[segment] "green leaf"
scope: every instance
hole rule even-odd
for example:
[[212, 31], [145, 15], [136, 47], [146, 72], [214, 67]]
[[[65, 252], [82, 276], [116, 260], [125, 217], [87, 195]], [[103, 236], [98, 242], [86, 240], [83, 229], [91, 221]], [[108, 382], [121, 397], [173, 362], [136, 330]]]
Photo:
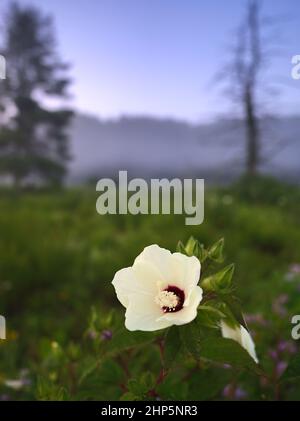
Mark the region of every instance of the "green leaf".
[[209, 248], [208, 253], [209, 258], [214, 261], [218, 263], [222, 263], [224, 260], [223, 252], [224, 246], [224, 238], [222, 238], [219, 240]]
[[112, 339], [104, 344], [103, 345], [106, 352], [116, 354], [135, 347], [140, 345], [144, 345], [150, 343], [155, 339], [155, 335], [151, 333], [145, 332], [131, 332], [123, 329], [118, 332], [114, 333]]
[[[244, 316], [242, 312], [242, 309], [240, 301], [237, 297], [229, 295], [226, 295], [222, 297], [222, 298], [226, 305], [237, 322], [243, 326], [247, 329], [247, 325]], [[227, 311], [227, 315], [229, 316], [228, 313]]]
[[200, 357], [201, 334], [201, 327], [196, 319], [192, 322], [181, 327], [180, 328], [180, 334], [181, 340], [185, 347], [185, 348], [194, 358], [199, 359]]
[[83, 360], [80, 366], [80, 375], [78, 383], [80, 384], [99, 367], [100, 363], [101, 362], [96, 359], [91, 357], [88, 357], [84, 360]]
[[197, 243], [198, 243], [196, 239], [192, 236], [191, 236], [188, 241], [185, 247], [186, 254], [189, 256], [193, 256], [194, 254], [194, 249], [198, 247]]
[[197, 322], [201, 325], [204, 326], [216, 329], [217, 328], [219, 328], [220, 321], [221, 319], [226, 317], [226, 315], [221, 311], [217, 308], [207, 305], [201, 305], [198, 310]]
[[204, 248], [203, 244], [198, 243], [199, 245], [198, 250], [198, 254], [197, 256], [201, 263], [201, 264], [204, 263], [208, 256], [208, 251]]
[[190, 237], [185, 246], [181, 241], [178, 242], [176, 250], [179, 252], [188, 256], [193, 256], [197, 257], [200, 261], [202, 263], [205, 261], [208, 256], [208, 252], [206, 251], [204, 247], [202, 243], [201, 245], [198, 240], [197, 241], [194, 237]]
[[189, 387], [189, 382], [182, 380], [182, 373], [174, 370], [174, 371], [167, 375], [162, 382], [155, 388], [158, 394], [162, 400], [171, 400], [175, 401], [190, 400], [188, 391]]
[[250, 356], [247, 351], [243, 348], [236, 342], [231, 339], [221, 338], [208, 338], [210, 339], [203, 340], [201, 344], [201, 357], [218, 363], [224, 364], [228, 364], [234, 367], [241, 368], [246, 368], [252, 371], [261, 372], [258, 366]]
[[184, 244], [180, 241], [177, 244], [176, 251], [178, 252], [186, 255], [186, 252]]
[[92, 400], [99, 399], [99, 391], [101, 391], [101, 399], [104, 400], [109, 399], [109, 396], [115, 396], [119, 398], [120, 394], [120, 385], [125, 383], [127, 381], [127, 377], [123, 367], [121, 366], [119, 362], [108, 357], [102, 360], [96, 367], [84, 376], [80, 381], [76, 396], [76, 399], [81, 400]]
[[138, 379], [130, 379], [127, 384], [128, 391], [134, 395], [138, 397], [142, 398], [147, 391], [147, 388], [143, 387]]
[[234, 264], [232, 264], [227, 266], [220, 271], [206, 278], [201, 282], [201, 286], [204, 290], [216, 292], [222, 294], [227, 294], [231, 292], [232, 290], [232, 279], [234, 271]]
[[155, 377], [153, 373], [149, 371], [145, 371], [141, 376], [140, 381], [141, 383], [146, 389], [148, 391], [154, 388], [156, 381]]
[[127, 384], [128, 392], [129, 392], [138, 397], [141, 398], [145, 397], [147, 393], [155, 387], [155, 379], [153, 374], [149, 372], [144, 372], [140, 377], [136, 378], [130, 379]]
[[140, 400], [140, 398], [131, 392], [127, 392], [125, 393], [120, 397], [120, 401], [136, 401]]
[[62, 387], [53, 383], [53, 382], [47, 379], [40, 377], [39, 377], [37, 382], [36, 395], [36, 396], [38, 400], [47, 401], [62, 401], [67, 400], [67, 394], [66, 390]]
[[189, 385], [189, 391], [188, 395], [190, 400], [204, 401], [212, 399], [218, 396], [224, 388], [232, 379], [232, 370], [225, 369], [221, 370], [218, 368], [210, 368], [208, 369], [200, 369], [194, 372], [188, 381]]
[[300, 355], [298, 352], [291, 360], [287, 368], [284, 372], [280, 379], [280, 382], [288, 382], [298, 380], [300, 379]]
[[170, 369], [175, 363], [181, 351], [182, 347], [181, 339], [179, 331], [179, 328], [176, 326], [172, 326], [174, 327], [169, 328], [165, 338], [164, 349], [164, 353], [163, 357], [164, 361], [164, 368], [166, 369]]

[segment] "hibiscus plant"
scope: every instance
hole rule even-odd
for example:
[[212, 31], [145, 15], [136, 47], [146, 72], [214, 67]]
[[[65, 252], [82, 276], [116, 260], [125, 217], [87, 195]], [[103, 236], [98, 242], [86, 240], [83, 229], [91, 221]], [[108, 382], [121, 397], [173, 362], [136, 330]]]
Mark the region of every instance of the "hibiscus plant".
[[[191, 357], [198, 368], [211, 364], [222, 367], [233, 367], [239, 370], [244, 369], [258, 375], [264, 375], [259, 363], [254, 344], [242, 313], [240, 302], [235, 295], [235, 287], [233, 281], [234, 267], [233, 263], [222, 268], [216, 268], [224, 262], [224, 239], [220, 240], [207, 249], [195, 238], [191, 237], [186, 244], [179, 242], [175, 253], [155, 245], [147, 246], [135, 260], [132, 266], [120, 270], [116, 273], [112, 282], [119, 301], [125, 308], [125, 326], [131, 336], [135, 331], [155, 332], [148, 338], [158, 344], [161, 354], [161, 369], [153, 389], [166, 379], [169, 373], [177, 369], [183, 361]], [[128, 398], [134, 396], [130, 392]]]
[[[251, 395], [251, 387], [255, 390], [261, 385], [268, 385], [271, 394], [276, 400], [280, 394], [281, 382], [289, 382], [300, 375], [298, 354], [281, 377], [274, 377], [271, 367], [265, 354], [256, 352], [254, 342], [244, 319], [234, 280], [234, 265], [224, 265], [224, 239], [220, 240], [207, 249], [193, 237], [185, 244], [178, 242], [177, 250], [173, 253], [156, 245], [147, 246], [133, 262], [132, 266], [117, 271], [112, 282], [118, 298], [123, 307], [117, 306], [114, 296], [107, 295], [103, 301], [107, 303], [105, 308], [92, 308], [88, 325], [82, 341], [71, 342], [66, 347], [54, 342], [45, 347], [45, 358], [36, 387], [38, 399], [55, 400], [81, 399], [96, 400], [154, 400], [184, 400], [239, 399]], [[259, 348], [263, 350], [259, 335], [255, 338]], [[260, 364], [260, 360], [264, 364], [266, 372]]]

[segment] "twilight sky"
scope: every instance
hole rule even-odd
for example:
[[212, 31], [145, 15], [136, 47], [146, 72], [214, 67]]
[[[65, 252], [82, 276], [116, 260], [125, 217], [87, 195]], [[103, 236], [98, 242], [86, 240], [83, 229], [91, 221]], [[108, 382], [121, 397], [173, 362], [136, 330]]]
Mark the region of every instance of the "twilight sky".
[[[221, 68], [228, 56], [227, 49], [234, 39], [234, 30], [243, 16], [246, 0], [50, 0], [18, 0], [22, 4], [34, 4], [54, 16], [60, 53], [62, 57], [72, 63], [73, 88], [73, 104], [77, 109], [105, 118], [118, 116], [122, 114], [147, 114], [164, 117], [175, 117], [192, 121], [207, 120], [232, 110], [221, 89], [216, 87], [211, 83], [214, 76]], [[281, 95], [272, 106], [272, 111], [290, 113], [300, 112], [300, 81], [291, 80], [291, 57], [300, 53], [300, 0], [262, 0], [265, 14], [273, 16], [280, 20], [275, 33], [284, 42], [280, 57], [277, 57], [268, 73], [272, 80], [281, 82]], [[9, 0], [0, 0], [1, 10]]]

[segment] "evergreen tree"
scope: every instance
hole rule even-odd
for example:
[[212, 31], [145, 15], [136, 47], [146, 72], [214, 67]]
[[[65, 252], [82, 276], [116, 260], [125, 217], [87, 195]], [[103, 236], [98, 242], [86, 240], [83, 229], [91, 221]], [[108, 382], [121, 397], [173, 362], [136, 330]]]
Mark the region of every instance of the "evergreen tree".
[[56, 52], [56, 46], [51, 18], [42, 14], [37, 8], [30, 6], [22, 7], [15, 2], [10, 5], [3, 33], [3, 41], [0, 53], [6, 58], [7, 66], [6, 80], [0, 82], [0, 120], [2, 128], [0, 138], [0, 174], [11, 176], [17, 186], [22, 185], [25, 180], [47, 183], [60, 183], [66, 172], [66, 164], [69, 158], [67, 128], [72, 115], [71, 110], [60, 108], [54, 110], [45, 105], [49, 99], [53, 98], [56, 102], [67, 97], [67, 90], [70, 80], [65, 75], [68, 66], [59, 59]]

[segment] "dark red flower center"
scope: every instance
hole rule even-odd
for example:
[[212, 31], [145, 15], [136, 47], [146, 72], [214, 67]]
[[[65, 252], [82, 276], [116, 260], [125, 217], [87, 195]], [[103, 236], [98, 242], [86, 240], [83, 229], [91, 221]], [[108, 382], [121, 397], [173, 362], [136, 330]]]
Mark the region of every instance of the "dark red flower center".
[[183, 305], [185, 300], [185, 296], [184, 291], [177, 287], [170, 285], [172, 286], [168, 286], [164, 291], [171, 293], [172, 293], [176, 296], [177, 300], [177, 303], [175, 307], [168, 307], [166, 306], [162, 307], [162, 308], [165, 313], [168, 312], [177, 312], [183, 308]]

